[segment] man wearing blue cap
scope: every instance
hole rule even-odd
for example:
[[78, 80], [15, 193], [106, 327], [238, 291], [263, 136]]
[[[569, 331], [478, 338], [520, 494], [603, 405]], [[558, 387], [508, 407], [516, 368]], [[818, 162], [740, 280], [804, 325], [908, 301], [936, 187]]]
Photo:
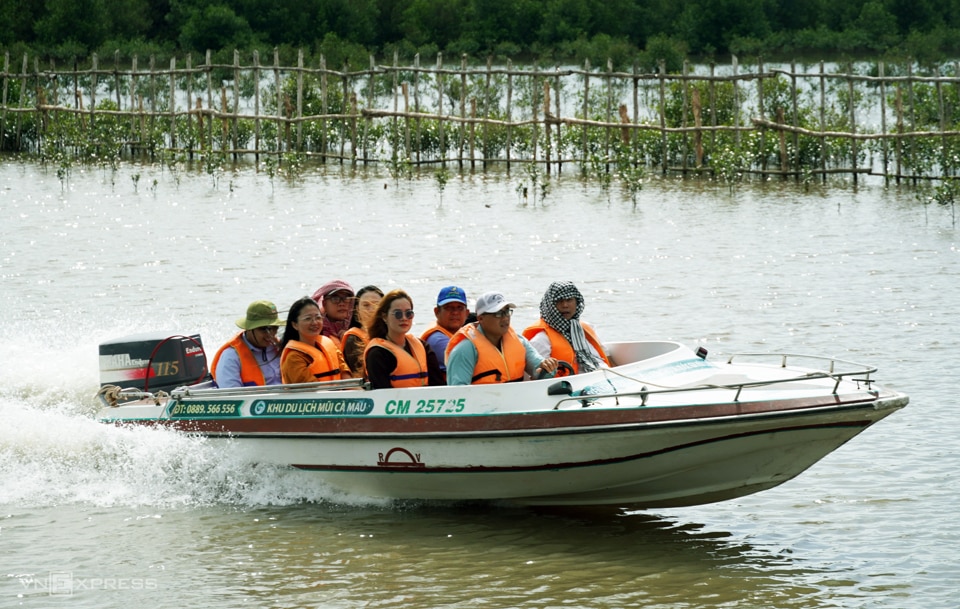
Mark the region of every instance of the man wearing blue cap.
[[421, 335], [421, 340], [428, 344], [434, 353], [438, 355], [439, 367], [446, 380], [446, 368], [443, 356], [445, 352], [450, 339], [466, 322], [469, 313], [465, 291], [457, 286], [447, 286], [440, 290], [437, 300], [437, 305], [434, 309], [436, 323]]

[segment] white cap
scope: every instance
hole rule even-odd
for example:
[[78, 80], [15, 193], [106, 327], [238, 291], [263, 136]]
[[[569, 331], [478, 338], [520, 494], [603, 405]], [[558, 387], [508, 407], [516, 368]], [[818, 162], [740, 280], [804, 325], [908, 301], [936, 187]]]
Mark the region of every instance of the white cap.
[[477, 299], [475, 311], [476, 315], [480, 315], [490, 313], [496, 313], [506, 307], [516, 308], [515, 304], [506, 300], [502, 293], [496, 292], [489, 292], [483, 294]]

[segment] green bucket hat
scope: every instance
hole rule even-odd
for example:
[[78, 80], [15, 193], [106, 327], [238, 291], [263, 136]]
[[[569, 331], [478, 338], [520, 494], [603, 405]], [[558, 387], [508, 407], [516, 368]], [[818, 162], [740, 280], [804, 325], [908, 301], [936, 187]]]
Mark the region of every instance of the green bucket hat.
[[286, 322], [278, 319], [278, 312], [276, 306], [271, 302], [263, 300], [251, 303], [248, 308], [245, 317], [237, 320], [236, 325], [240, 328], [246, 330], [251, 330], [262, 327], [269, 326], [283, 326]]

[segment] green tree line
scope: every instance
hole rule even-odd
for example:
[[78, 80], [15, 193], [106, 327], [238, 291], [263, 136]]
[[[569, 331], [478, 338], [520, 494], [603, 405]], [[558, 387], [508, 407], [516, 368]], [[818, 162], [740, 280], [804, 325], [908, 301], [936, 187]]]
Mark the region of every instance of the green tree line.
[[960, 0], [638, 0], [0, 0], [0, 47], [14, 51], [30, 51], [56, 59], [81, 58], [92, 52], [153, 54], [281, 48], [284, 53], [303, 48], [310, 54], [324, 53], [328, 60], [363, 62], [367, 53], [411, 55], [440, 52], [455, 55], [606, 61], [609, 57], [622, 67], [639, 58], [675, 60], [688, 55], [701, 58], [736, 53], [788, 59], [813, 55], [912, 57], [922, 63], [935, 63], [960, 51]]

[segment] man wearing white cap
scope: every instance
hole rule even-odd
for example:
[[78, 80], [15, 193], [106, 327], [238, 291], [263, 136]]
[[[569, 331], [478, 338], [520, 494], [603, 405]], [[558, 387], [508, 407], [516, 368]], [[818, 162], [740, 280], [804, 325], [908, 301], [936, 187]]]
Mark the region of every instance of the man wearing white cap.
[[475, 311], [478, 319], [477, 323], [464, 325], [450, 340], [446, 353], [447, 385], [462, 385], [513, 382], [523, 380], [525, 373], [536, 379], [542, 372], [551, 377], [557, 370], [558, 362], [553, 357], [542, 358], [526, 339], [516, 333], [509, 325], [515, 305], [498, 292], [488, 292], [478, 298]]
[[270, 301], [255, 301], [249, 305], [246, 316], [237, 320], [236, 325], [244, 331], [221, 347], [214, 357], [210, 370], [217, 386], [222, 388], [281, 384], [279, 353], [277, 346], [277, 335], [279, 327], [286, 323], [279, 319], [276, 306]]

